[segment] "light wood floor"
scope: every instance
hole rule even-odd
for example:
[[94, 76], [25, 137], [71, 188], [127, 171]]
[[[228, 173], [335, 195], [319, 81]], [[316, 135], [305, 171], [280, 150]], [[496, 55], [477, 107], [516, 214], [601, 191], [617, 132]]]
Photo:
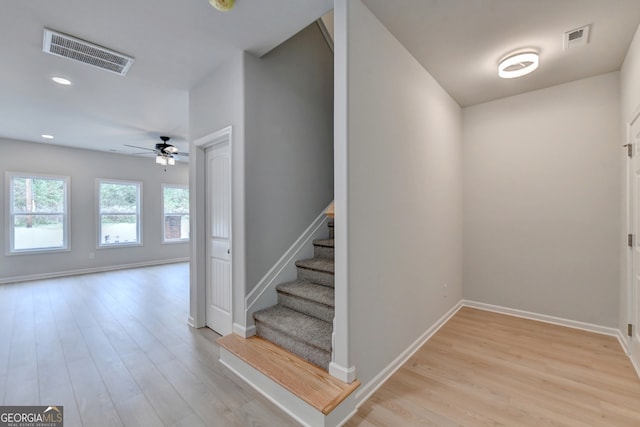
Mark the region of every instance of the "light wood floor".
[[65, 427], [133, 426], [138, 427], [169, 426], [293, 426], [298, 425], [279, 409], [226, 370], [218, 363], [219, 347], [214, 341], [220, 336], [206, 328], [195, 330], [187, 325], [189, 291], [188, 264], [174, 264], [165, 266], [88, 275], [0, 286], [0, 403], [4, 405], [64, 405]]
[[[66, 427], [81, 426], [294, 426], [298, 424], [219, 364], [217, 334], [206, 328], [195, 330], [186, 325], [188, 301], [188, 266], [184, 263], [165, 266], [121, 271], [0, 286], [0, 404], [5, 405], [64, 405]], [[363, 405], [347, 426], [617, 426], [640, 426], [640, 381], [614, 338], [467, 308], [461, 310]]]
[[444, 326], [363, 405], [347, 426], [596, 426], [640, 426], [640, 382], [616, 338], [464, 307]]

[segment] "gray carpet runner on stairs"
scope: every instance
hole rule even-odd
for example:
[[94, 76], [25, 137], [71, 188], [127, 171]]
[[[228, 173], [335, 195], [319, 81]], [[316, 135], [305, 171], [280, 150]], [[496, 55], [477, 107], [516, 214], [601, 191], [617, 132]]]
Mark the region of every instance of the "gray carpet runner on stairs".
[[255, 321], [257, 335], [274, 343], [326, 370], [331, 360], [331, 339], [333, 327], [334, 309], [334, 255], [333, 222], [328, 223], [330, 239], [314, 240], [314, 258], [296, 262], [297, 272], [297, 280], [277, 285], [278, 305], [255, 312], [253, 316]]

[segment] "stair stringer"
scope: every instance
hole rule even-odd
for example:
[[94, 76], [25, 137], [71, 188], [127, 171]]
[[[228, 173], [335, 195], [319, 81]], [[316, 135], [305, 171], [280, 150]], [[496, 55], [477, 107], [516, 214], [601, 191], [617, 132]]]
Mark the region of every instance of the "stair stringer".
[[277, 293], [276, 286], [282, 283], [295, 280], [297, 275], [296, 261], [313, 257], [313, 240], [326, 238], [326, 227], [329, 219], [325, 214], [326, 207], [275, 264], [245, 298], [245, 325], [233, 324], [233, 332], [245, 338], [255, 335], [255, 325], [253, 317], [253, 313], [277, 304]]
[[313, 407], [262, 373], [245, 362], [237, 356], [221, 346], [219, 362], [225, 366], [269, 400], [304, 426], [315, 427], [332, 427], [341, 426], [357, 412], [356, 402], [356, 393], [352, 393], [333, 410], [326, 415]]

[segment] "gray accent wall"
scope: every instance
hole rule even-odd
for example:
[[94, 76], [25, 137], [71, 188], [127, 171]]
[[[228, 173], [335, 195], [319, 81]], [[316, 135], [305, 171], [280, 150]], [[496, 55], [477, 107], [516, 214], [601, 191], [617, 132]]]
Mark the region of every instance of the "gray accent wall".
[[[620, 141], [621, 145], [627, 143], [627, 126], [633, 115], [640, 107], [640, 26], [639, 26], [620, 71], [621, 118], [620, 123], [621, 134]], [[621, 216], [621, 224], [619, 245], [620, 257], [620, 295], [619, 304], [620, 308], [619, 325], [621, 330], [626, 334], [626, 329], [629, 322], [629, 299], [628, 262], [629, 250], [625, 243], [625, 236], [629, 232], [627, 208], [628, 181], [627, 172], [627, 158], [625, 150], [619, 150], [619, 157], [621, 166], [620, 183], [622, 189]]]
[[[335, 75], [346, 75], [346, 85], [341, 82], [339, 87], [347, 88], [346, 105], [346, 141], [336, 142], [347, 146], [339, 151], [346, 154], [346, 175], [336, 182], [336, 186], [347, 186], [347, 219], [340, 217], [345, 210], [336, 204], [336, 227], [346, 227], [347, 242], [336, 241], [336, 264], [346, 249], [348, 262], [346, 286], [348, 290], [348, 334], [350, 362], [357, 370], [357, 377], [365, 386], [461, 300], [462, 291], [461, 109], [433, 78], [388, 31], [360, 0], [348, 0], [346, 63], [336, 66], [347, 67]], [[341, 40], [336, 39], [336, 52], [342, 53]], [[336, 287], [342, 286], [343, 277], [336, 277]]]
[[[0, 139], [0, 146], [6, 155], [0, 156], [0, 195], [3, 203], [0, 212], [0, 222], [5, 230], [8, 201], [6, 192], [5, 171], [70, 176], [70, 251], [32, 254], [6, 255], [8, 237], [4, 231], [0, 235], [1, 254], [0, 259], [0, 281], [34, 275], [55, 275], [138, 264], [155, 263], [189, 257], [189, 243], [162, 244], [163, 219], [161, 208], [162, 191], [161, 184], [171, 184], [188, 185], [188, 166], [182, 162], [167, 168], [166, 172], [154, 162], [153, 157], [139, 157], [13, 140]], [[142, 182], [142, 234], [143, 246], [104, 248], [97, 249], [97, 207], [96, 178], [118, 179]], [[92, 260], [89, 256], [90, 252], [95, 255]]]
[[464, 221], [464, 298], [471, 300], [610, 327], [618, 326], [619, 245], [621, 208], [620, 114], [619, 74], [614, 72], [463, 109]]
[[247, 54], [245, 73], [245, 143], [246, 273], [247, 293], [251, 290], [333, 199], [333, 56], [317, 25], [313, 23], [260, 59]]
[[[228, 126], [232, 127], [233, 242], [232, 247], [233, 267], [234, 323], [244, 326], [244, 298], [330, 202], [333, 198], [333, 57], [317, 26], [313, 23], [260, 59], [245, 51], [218, 68], [190, 91], [190, 133], [192, 142]], [[193, 215], [205, 216], [204, 150], [191, 144], [191, 183]], [[195, 268], [191, 271], [192, 293], [191, 310], [192, 316], [204, 308], [205, 241], [201, 238], [194, 245]], [[204, 222], [194, 221], [197, 225], [196, 236], [204, 236]]]

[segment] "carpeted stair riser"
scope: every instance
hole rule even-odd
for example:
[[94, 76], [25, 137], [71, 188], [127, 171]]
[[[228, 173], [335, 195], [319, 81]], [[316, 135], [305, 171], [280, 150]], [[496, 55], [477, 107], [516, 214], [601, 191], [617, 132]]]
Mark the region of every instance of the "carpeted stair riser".
[[278, 294], [278, 303], [286, 307], [306, 315], [328, 322], [333, 322], [334, 316], [334, 308], [326, 305], [315, 302], [311, 300], [284, 293], [280, 292]]
[[334, 253], [334, 249], [333, 242], [328, 240], [324, 240], [314, 241], [314, 257], [318, 258], [327, 259], [335, 259]]
[[327, 371], [331, 360], [331, 356], [330, 352], [325, 351], [293, 338], [261, 322], [256, 322], [256, 331], [257, 335], [282, 347], [294, 354], [310, 362]]
[[299, 280], [303, 280], [308, 281], [330, 287], [334, 288], [334, 274], [326, 272], [313, 270], [305, 268], [298, 267], [298, 271], [297, 276]]

